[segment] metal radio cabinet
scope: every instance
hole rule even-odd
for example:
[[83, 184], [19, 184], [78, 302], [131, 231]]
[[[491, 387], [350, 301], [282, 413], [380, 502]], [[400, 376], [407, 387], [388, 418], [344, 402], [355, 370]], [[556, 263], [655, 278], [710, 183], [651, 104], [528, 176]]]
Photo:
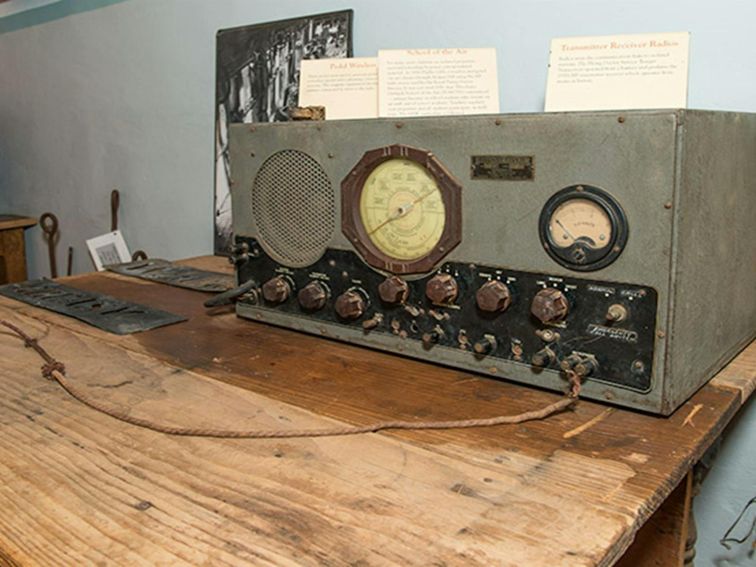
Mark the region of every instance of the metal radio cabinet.
[[550, 389], [565, 389], [563, 368], [578, 368], [586, 374], [585, 397], [669, 415], [754, 337], [756, 275], [756, 115], [686, 110], [536, 114], [232, 125], [229, 138], [235, 242], [233, 254], [239, 283], [256, 282], [236, 305], [239, 316]]

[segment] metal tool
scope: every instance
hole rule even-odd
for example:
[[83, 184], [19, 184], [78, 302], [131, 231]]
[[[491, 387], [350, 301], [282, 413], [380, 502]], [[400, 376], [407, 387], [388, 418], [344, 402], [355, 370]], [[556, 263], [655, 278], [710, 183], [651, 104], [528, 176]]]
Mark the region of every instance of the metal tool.
[[107, 270], [123, 275], [137, 277], [148, 280], [193, 290], [214, 293], [224, 292], [235, 287], [234, 275], [202, 270], [188, 266], [176, 264], [162, 259], [149, 259], [107, 266]]
[[[118, 218], [120, 203], [120, 192], [115, 188], [111, 193], [111, 232], [118, 230]], [[137, 250], [132, 255], [132, 261], [143, 260], [147, 259], [147, 254], [142, 250]]]
[[39, 221], [47, 241], [51, 276], [53, 278], [58, 277], [55, 249], [59, 236], [58, 227], [59, 229], [59, 223], [57, 218], [53, 213], [47, 212], [41, 215]]
[[253, 280], [250, 280], [239, 286], [219, 294], [205, 301], [203, 305], [208, 308], [231, 304], [237, 302], [235, 301], [247, 293], [251, 293], [256, 297], [257, 282]]
[[111, 232], [118, 230], [118, 216], [120, 200], [120, 195], [118, 190], [114, 189], [111, 193]]
[[97, 293], [80, 290], [57, 282], [43, 279], [0, 286], [0, 294], [29, 304], [72, 317], [109, 332], [121, 335], [143, 331], [183, 321], [186, 317]]
[[71, 276], [72, 274], [73, 252], [74, 251], [73, 247], [69, 246], [68, 248], [67, 263], [67, 276]]

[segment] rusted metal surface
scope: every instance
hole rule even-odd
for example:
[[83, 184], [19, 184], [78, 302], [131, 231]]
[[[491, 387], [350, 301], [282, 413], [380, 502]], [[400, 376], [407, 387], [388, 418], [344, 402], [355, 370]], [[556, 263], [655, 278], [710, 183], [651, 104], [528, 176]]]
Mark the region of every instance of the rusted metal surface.
[[120, 199], [119, 191], [115, 188], [111, 193], [111, 231], [116, 231], [118, 228], [118, 213], [119, 209]]
[[41, 215], [39, 221], [44, 233], [48, 248], [51, 277], [54, 278], [58, 277], [55, 250], [56, 245], [59, 238], [59, 231], [58, 233], [59, 223], [57, 217], [53, 213], [47, 212]]
[[233, 304], [238, 299], [245, 295], [254, 303], [258, 302], [257, 282], [254, 280], [249, 280], [240, 286], [218, 294], [205, 301], [203, 305], [207, 308]]
[[137, 277], [148, 280], [193, 290], [214, 293], [219, 293], [227, 291], [235, 287], [235, 283], [233, 275], [201, 270], [184, 265], [180, 265], [161, 259], [154, 258], [107, 266], [108, 270], [122, 275]]
[[108, 295], [81, 290], [52, 281], [42, 279], [0, 286], [0, 294], [25, 303], [72, 317], [106, 331], [121, 335], [143, 331], [183, 321], [185, 317], [143, 305], [121, 300]]
[[291, 120], [296, 120], [321, 121], [326, 119], [326, 108], [323, 106], [308, 106], [306, 107], [293, 107], [289, 109], [289, 115]]
[[74, 250], [73, 247], [69, 246], [68, 248], [67, 257], [67, 268], [66, 273], [67, 277], [72, 275], [73, 261], [73, 254]]

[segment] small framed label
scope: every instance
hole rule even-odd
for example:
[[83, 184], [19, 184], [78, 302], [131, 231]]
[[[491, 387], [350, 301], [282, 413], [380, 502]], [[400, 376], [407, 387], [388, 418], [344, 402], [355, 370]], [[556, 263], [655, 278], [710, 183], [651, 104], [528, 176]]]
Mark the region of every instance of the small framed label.
[[494, 155], [479, 155], [477, 156], [471, 156], [471, 179], [476, 180], [521, 181], [529, 181], [534, 179], [534, 156]]
[[101, 235], [91, 239], [86, 240], [86, 244], [89, 250], [92, 259], [98, 271], [104, 271], [106, 266], [110, 265], [123, 263], [131, 261], [131, 256], [125, 241], [119, 229], [112, 232]]

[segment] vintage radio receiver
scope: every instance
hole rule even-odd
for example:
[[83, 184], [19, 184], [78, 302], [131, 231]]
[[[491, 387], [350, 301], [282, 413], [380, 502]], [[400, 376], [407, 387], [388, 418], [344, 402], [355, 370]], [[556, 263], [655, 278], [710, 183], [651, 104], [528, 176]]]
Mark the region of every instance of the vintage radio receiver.
[[236, 306], [240, 316], [551, 389], [565, 389], [563, 369], [579, 369], [587, 378], [582, 392], [589, 397], [668, 415], [752, 339], [755, 331], [756, 249], [756, 115], [683, 110], [418, 118], [399, 121], [387, 119], [232, 126], [230, 152], [237, 275], [239, 283], [257, 282]]

